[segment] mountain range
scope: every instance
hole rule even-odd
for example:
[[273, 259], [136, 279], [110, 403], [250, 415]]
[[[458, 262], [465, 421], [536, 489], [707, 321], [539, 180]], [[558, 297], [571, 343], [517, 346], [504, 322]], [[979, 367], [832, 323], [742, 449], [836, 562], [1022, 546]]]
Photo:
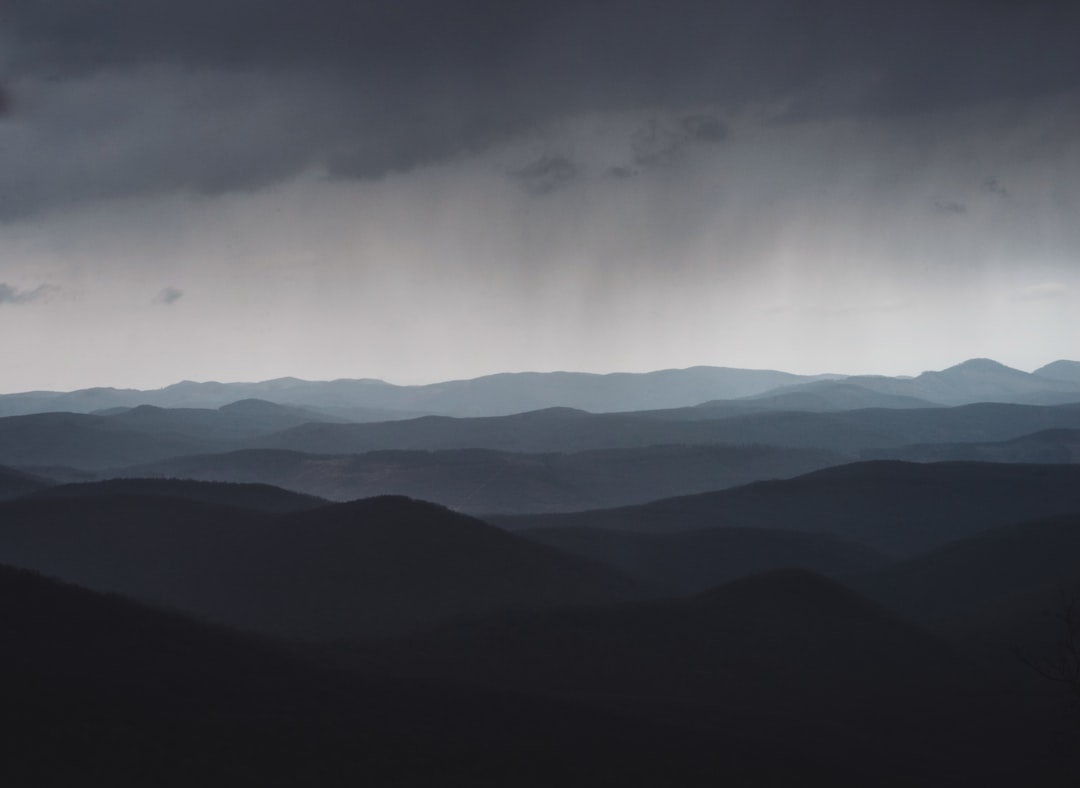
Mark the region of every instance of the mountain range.
[[0, 714], [0, 783], [13, 785], [132, 784], [175, 785], [591, 785], [1066, 786], [1080, 782], [1075, 702], [1080, 690], [1067, 655], [1080, 651], [1080, 363], [1061, 361], [1030, 374], [977, 359], [913, 378], [840, 377], [704, 368], [632, 375], [513, 374], [415, 388], [363, 381], [182, 384], [155, 392], [100, 390], [0, 397], [0, 413], [41, 404], [42, 412], [0, 416], [0, 667], [8, 681]]
[[927, 371], [913, 378], [860, 375], [799, 375], [777, 371], [705, 366], [640, 373], [523, 372], [413, 386], [400, 386], [373, 379], [348, 379], [317, 381], [283, 378], [253, 383], [183, 382], [153, 390], [94, 388], [69, 392], [35, 391], [0, 395], [0, 416], [61, 411], [87, 413], [148, 405], [165, 408], [214, 409], [242, 400], [257, 399], [313, 411], [322, 420], [382, 421], [421, 415], [494, 416], [562, 406], [594, 412], [636, 411], [685, 407], [716, 400], [743, 400], [745, 407], [775, 406], [831, 410], [836, 408], [948, 406], [978, 402], [1006, 402], [1026, 404], [1058, 404], [1080, 400], [1080, 362], [1059, 360], [1027, 374], [988, 359], [973, 359], [941, 371]]

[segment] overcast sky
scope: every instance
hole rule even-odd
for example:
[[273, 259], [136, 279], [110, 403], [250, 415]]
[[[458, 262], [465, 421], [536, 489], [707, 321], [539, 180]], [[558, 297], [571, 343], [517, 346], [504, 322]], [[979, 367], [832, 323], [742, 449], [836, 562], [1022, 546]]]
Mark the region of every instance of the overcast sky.
[[1074, 2], [795, 0], [186, 0], [3, 0], [0, 50], [0, 391], [104, 385], [154, 387], [180, 380], [371, 377], [409, 384], [512, 370], [634, 371], [705, 364], [820, 372], [914, 373], [985, 355], [1027, 370], [1080, 352], [1080, 5]]

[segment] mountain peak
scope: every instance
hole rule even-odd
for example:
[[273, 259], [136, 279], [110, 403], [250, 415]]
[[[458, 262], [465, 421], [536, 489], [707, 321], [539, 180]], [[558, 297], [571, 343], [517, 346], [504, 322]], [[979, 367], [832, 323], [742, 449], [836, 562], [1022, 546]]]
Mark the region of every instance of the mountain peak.
[[951, 373], [955, 372], [972, 373], [1004, 373], [1011, 374], [1015, 373], [1026, 374], [1016, 369], [1007, 366], [995, 360], [988, 358], [972, 358], [941, 371], [943, 373]]
[[1032, 374], [1040, 377], [1058, 381], [1073, 383], [1080, 383], [1080, 361], [1059, 359], [1035, 370]]

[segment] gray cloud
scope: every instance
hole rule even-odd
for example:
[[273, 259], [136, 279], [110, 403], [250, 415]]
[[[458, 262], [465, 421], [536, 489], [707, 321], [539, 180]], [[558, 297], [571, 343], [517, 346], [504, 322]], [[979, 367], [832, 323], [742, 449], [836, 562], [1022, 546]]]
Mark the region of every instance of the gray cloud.
[[158, 292], [154, 299], [155, 303], [167, 305], [173, 304], [182, 298], [184, 294], [183, 290], [173, 286], [167, 286]]
[[988, 193], [997, 195], [1001, 197], [1008, 197], [1010, 194], [1009, 190], [995, 177], [991, 176], [986, 179], [982, 186], [982, 190]]
[[0, 283], [0, 304], [24, 304], [40, 300], [47, 297], [59, 288], [50, 285], [43, 284], [31, 289], [20, 289], [5, 283]]
[[948, 216], [961, 216], [967, 213], [967, 206], [959, 201], [951, 200], [939, 200], [934, 202], [932, 207], [934, 212]]
[[728, 135], [720, 117], [756, 101], [777, 107], [776, 120], [909, 113], [989, 100], [1038, 97], [1080, 87], [1080, 50], [1075, 45], [1080, 7], [1068, 2], [989, 3], [970, 0], [875, 5], [855, 0], [737, 0], [522, 0], [511, 4], [488, 0], [322, 0], [190, 0], [7, 0], [0, 49], [10, 97], [0, 157], [6, 180], [0, 190], [0, 216], [17, 216], [80, 201], [184, 190], [207, 193], [263, 187], [314, 167], [344, 178], [372, 178], [479, 150], [577, 112], [673, 110], [694, 106], [716, 108], [721, 114], [685, 115], [674, 142], [643, 145], [636, 158], [646, 166], [668, 161], [686, 141], [720, 142]]

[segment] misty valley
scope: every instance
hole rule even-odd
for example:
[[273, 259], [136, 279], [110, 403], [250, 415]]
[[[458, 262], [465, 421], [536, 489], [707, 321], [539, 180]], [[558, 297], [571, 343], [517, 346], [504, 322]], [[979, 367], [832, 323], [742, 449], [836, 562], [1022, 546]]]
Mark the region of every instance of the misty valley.
[[632, 374], [516, 373], [412, 387], [365, 380], [180, 383], [157, 390], [97, 389], [0, 395], [0, 661], [4, 678], [0, 779], [6, 785], [234, 785], [1063, 786], [1080, 784], [1080, 362], [1060, 360], [1028, 374], [984, 358], [912, 377], [815, 375], [710, 366]]

